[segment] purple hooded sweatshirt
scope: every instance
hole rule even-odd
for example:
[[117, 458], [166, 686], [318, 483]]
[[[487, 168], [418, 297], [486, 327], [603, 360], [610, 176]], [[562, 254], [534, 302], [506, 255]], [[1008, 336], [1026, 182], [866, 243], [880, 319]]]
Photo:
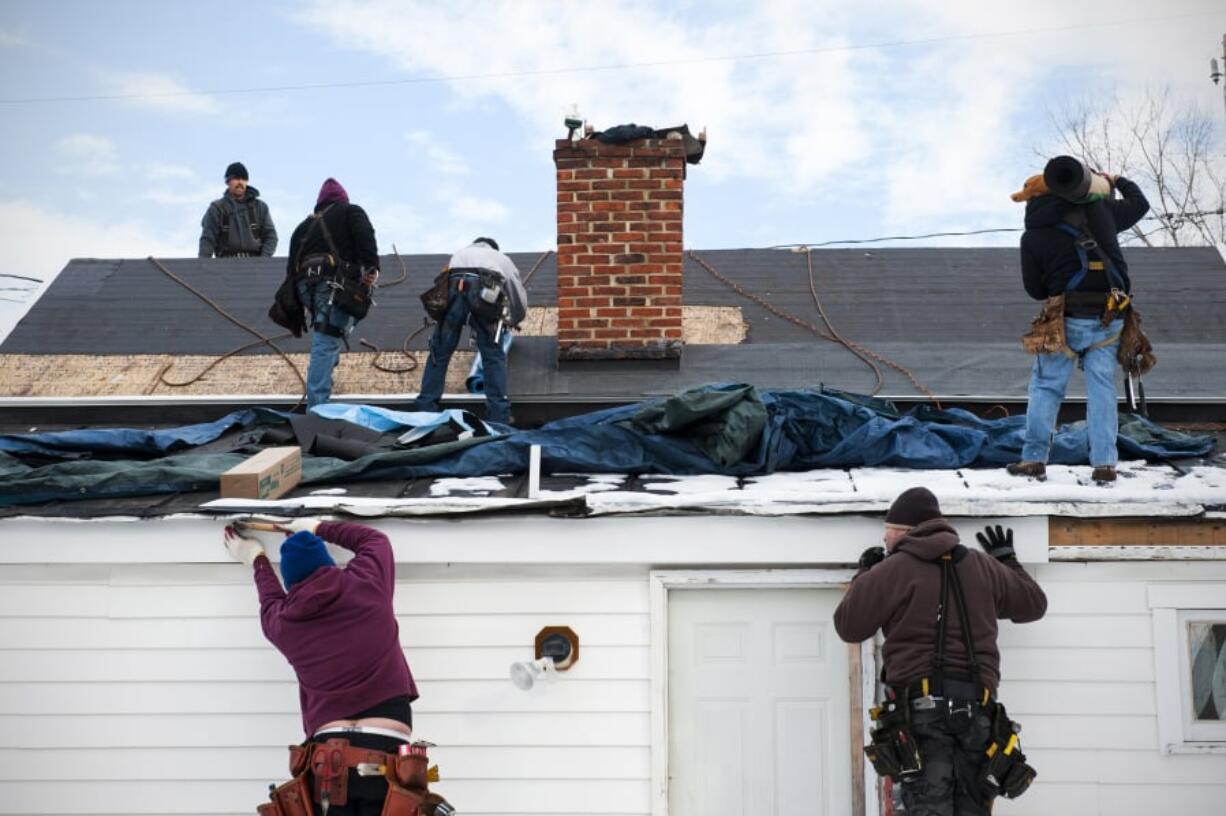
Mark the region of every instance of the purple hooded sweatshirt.
[[407, 694], [414, 701], [419, 695], [399, 641], [398, 624], [393, 612], [394, 560], [390, 543], [385, 535], [364, 525], [324, 521], [316, 531], [320, 538], [355, 552], [345, 568], [321, 567], [286, 593], [266, 556], [257, 557], [254, 564], [254, 577], [260, 599], [262, 628], [268, 640], [282, 652], [294, 669], [298, 678], [303, 726], [308, 737], [329, 721], [348, 718], [385, 700]]

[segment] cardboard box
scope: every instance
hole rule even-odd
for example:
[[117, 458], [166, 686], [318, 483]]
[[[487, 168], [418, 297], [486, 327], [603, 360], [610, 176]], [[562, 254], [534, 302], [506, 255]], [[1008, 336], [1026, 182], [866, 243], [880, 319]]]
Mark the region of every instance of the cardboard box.
[[220, 494], [222, 498], [275, 499], [285, 494], [298, 484], [301, 478], [301, 449], [295, 446], [267, 448], [220, 475]]

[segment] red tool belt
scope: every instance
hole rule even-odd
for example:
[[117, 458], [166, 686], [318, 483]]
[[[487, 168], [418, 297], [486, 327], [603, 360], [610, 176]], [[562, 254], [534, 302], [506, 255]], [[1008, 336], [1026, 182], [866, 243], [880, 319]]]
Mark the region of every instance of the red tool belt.
[[291, 780], [271, 790], [269, 803], [258, 806], [259, 816], [316, 816], [315, 801], [326, 807], [347, 805], [349, 770], [356, 770], [367, 775], [383, 775], [388, 780], [388, 790], [381, 816], [441, 816], [454, 812], [442, 797], [428, 791], [428, 758], [424, 748], [416, 745], [408, 755], [397, 755], [350, 745], [348, 740], [337, 738], [320, 743], [289, 747]]

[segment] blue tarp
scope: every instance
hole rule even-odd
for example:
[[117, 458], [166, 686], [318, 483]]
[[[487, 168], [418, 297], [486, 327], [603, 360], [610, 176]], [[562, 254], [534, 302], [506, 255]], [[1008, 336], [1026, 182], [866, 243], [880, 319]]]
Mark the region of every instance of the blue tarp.
[[[407, 451], [379, 452], [352, 462], [304, 456], [304, 484], [321, 484], [352, 481], [512, 474], [526, 472], [531, 445], [542, 446], [542, 472], [760, 475], [776, 471], [881, 466], [926, 469], [999, 467], [1020, 457], [1025, 417], [985, 420], [963, 410], [921, 407], [901, 416], [889, 402], [822, 390], [760, 391], [740, 384], [699, 388], [664, 401], [613, 408], [553, 422], [538, 429]], [[190, 453], [190, 445], [203, 444], [239, 426], [285, 420], [275, 412], [256, 409], [234, 413], [215, 422], [158, 431], [108, 429], [0, 436], [0, 453], [51, 455], [59, 451], [77, 456], [91, 448], [111, 456], [128, 449], [136, 459], [157, 451], [175, 454], [152, 461], [62, 462], [35, 467], [0, 454], [0, 505], [27, 504], [53, 500], [207, 490], [218, 474], [242, 459], [240, 454]], [[1214, 437], [1182, 434], [1133, 415], [1121, 415], [1119, 445], [1122, 457], [1158, 460], [1207, 456], [1214, 448]], [[1088, 444], [1084, 422], [1059, 428], [1048, 461], [1059, 464], [1087, 464]], [[710, 399], [712, 391], [735, 392], [765, 408], [765, 423], [732, 421], [740, 403]], [[341, 409], [337, 409], [348, 421], [382, 423], [394, 412]], [[727, 450], [745, 451], [741, 459], [718, 462], [705, 453], [717, 437]], [[755, 435], [737, 447], [736, 431]]]

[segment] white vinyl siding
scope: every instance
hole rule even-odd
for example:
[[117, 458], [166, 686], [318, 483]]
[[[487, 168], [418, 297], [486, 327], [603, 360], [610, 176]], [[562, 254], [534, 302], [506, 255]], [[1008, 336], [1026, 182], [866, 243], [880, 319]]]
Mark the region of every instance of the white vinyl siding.
[[[259, 632], [257, 596], [246, 569], [238, 565], [27, 566], [0, 568], [0, 812], [35, 814], [249, 814], [266, 798], [267, 784], [286, 778], [286, 746], [302, 737], [293, 672]], [[414, 706], [416, 735], [440, 744], [431, 753], [443, 776], [438, 788], [466, 814], [647, 814], [649, 781], [648, 624], [646, 571], [593, 579], [580, 573], [534, 576], [525, 567], [499, 578], [417, 578], [401, 565], [396, 597], [401, 639], [423, 696]], [[523, 693], [506, 677], [511, 661], [531, 658], [534, 634], [550, 623], [570, 625], [581, 637], [581, 660], [558, 681]]]
[[1158, 749], [1153, 623], [1147, 601], [1147, 587], [1154, 582], [1222, 581], [1226, 567], [1222, 562], [1101, 563], [1054, 563], [1029, 567], [1049, 596], [1047, 617], [1037, 623], [1016, 625], [1006, 621], [1001, 624], [1002, 680], [1000, 695], [1013, 718], [1023, 724], [1022, 745], [1039, 776], [1034, 786], [1017, 802], [999, 801], [993, 813], [1001, 815], [1151, 816], [1157, 813], [1217, 813], [1226, 801], [1226, 756], [1163, 756]]

